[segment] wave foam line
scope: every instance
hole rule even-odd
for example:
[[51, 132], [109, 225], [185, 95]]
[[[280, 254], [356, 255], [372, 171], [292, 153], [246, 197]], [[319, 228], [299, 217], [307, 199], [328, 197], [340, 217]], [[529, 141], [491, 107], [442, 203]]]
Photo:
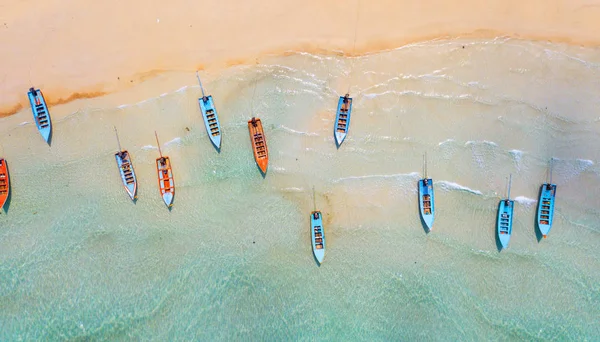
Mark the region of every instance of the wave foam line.
[[478, 144], [488, 145], [490, 146], [497, 147], [498, 145], [498, 144], [492, 141], [483, 140], [481, 141], [467, 141], [465, 144], [465, 146], [468, 146]]
[[537, 203], [537, 200], [533, 199], [523, 196], [518, 196], [514, 198], [515, 201], [525, 206], [525, 207], [529, 207]]
[[482, 195], [482, 192], [468, 188], [468, 187], [453, 182], [445, 181], [441, 180], [443, 181], [437, 181], [433, 183], [439, 185], [441, 189], [448, 191], [452, 191], [454, 190], [466, 192], [477, 195]]
[[412, 173], [404, 174], [379, 175], [373, 175], [355, 176], [345, 177], [333, 180], [334, 183], [339, 183], [339, 182], [356, 180], [379, 179], [402, 178], [411, 178], [416, 180], [420, 179], [420, 174], [417, 172], [410, 172]]
[[283, 125], [279, 126], [284, 130], [290, 133], [301, 135], [310, 136], [318, 136], [318, 134], [316, 133], [305, 132], [296, 130], [293, 129]]

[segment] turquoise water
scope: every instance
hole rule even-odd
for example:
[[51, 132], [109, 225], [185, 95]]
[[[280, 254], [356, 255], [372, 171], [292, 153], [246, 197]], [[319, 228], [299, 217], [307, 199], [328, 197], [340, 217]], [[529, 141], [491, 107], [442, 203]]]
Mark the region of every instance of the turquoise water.
[[[597, 248], [600, 242], [600, 113], [600, 50], [505, 39], [490, 41], [457, 40], [428, 42], [357, 58], [329, 57], [300, 53], [263, 59], [259, 65], [234, 67], [208, 77], [204, 87], [214, 97], [223, 129], [223, 147], [220, 155], [212, 148], [199, 114], [194, 74], [171, 73], [160, 78], [181, 77], [186, 81], [166, 94], [107, 108], [91, 100], [51, 110], [55, 114], [53, 147], [44, 146], [27, 110], [3, 120], [0, 142], [11, 171], [12, 199], [0, 218], [0, 340], [131, 340], [596, 340], [600, 338], [600, 262]], [[559, 186], [554, 225], [547, 239], [538, 241], [534, 227], [536, 199], [551, 157], [556, 157], [553, 180]], [[432, 233], [426, 234], [419, 221], [416, 188], [426, 151], [436, 192], [436, 218]], [[512, 195], [517, 202], [510, 248], [499, 253], [495, 240], [495, 218], [498, 200], [505, 195], [506, 177], [513, 173]], [[158, 193], [154, 169], [157, 152], [153, 131], [157, 129], [164, 154], [171, 156], [176, 187], [173, 210], [167, 210]], [[120, 130], [122, 146], [131, 152], [139, 183], [137, 204], [132, 204], [122, 187], [113, 156], [116, 149], [113, 124]], [[251, 154], [246, 121], [254, 114], [264, 121], [271, 160], [266, 178], [262, 179]], [[324, 214], [327, 249], [323, 266], [315, 265], [309, 241], [312, 185], [316, 190], [316, 205]], [[350, 134], [338, 151], [332, 138], [336, 99], [349, 88], [354, 100]]]

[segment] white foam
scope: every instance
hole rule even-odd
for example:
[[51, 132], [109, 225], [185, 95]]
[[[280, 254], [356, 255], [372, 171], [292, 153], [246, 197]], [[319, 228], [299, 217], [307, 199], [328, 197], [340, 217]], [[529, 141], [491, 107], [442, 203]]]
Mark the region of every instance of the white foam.
[[290, 128], [283, 125], [279, 126], [284, 130], [288, 132], [301, 135], [312, 136], [318, 136], [318, 134], [317, 133], [313, 133], [298, 131]]
[[300, 193], [304, 192], [304, 190], [303, 188], [293, 187], [287, 187], [289, 188], [284, 188], [280, 190], [284, 192], [289, 192]]
[[514, 200], [519, 203], [527, 207], [529, 207], [537, 203], [537, 200], [533, 199], [523, 196], [517, 196]]
[[131, 106], [127, 104], [123, 104], [121, 105], [120, 105], [116, 108], [120, 109], [125, 108]]
[[25, 121], [21, 123], [20, 122], [19, 126], [23, 126], [29, 124], [29, 122]]
[[184, 86], [180, 88], [175, 91], [176, 92], [178, 93], [184, 91], [188, 88], [188, 86]]
[[157, 150], [158, 148], [151, 145], [145, 145], [140, 148], [143, 150], [155, 150], [155, 149]]
[[357, 180], [375, 179], [404, 178], [413, 178], [416, 180], [420, 178], [420, 174], [417, 172], [411, 172], [413, 173], [403, 174], [380, 175], [373, 175], [355, 176], [345, 177], [334, 180], [332, 181], [335, 183], [340, 183], [338, 182]]
[[177, 137], [165, 143], [164, 145], [167, 146], [171, 144], [180, 144], [181, 142], [181, 138], [179, 137]]
[[590, 166], [594, 165], [594, 162], [592, 160], [582, 159], [577, 159], [578, 162], [585, 165], [586, 166]]
[[453, 182], [445, 181], [441, 180], [443, 181], [436, 181], [433, 183], [439, 185], [441, 189], [448, 191], [456, 190], [461, 191], [467, 192], [478, 195], [482, 195], [481, 191], [471, 189], [467, 187]]
[[481, 141], [467, 141], [465, 144], [465, 146], [468, 146], [477, 144], [481, 144], [488, 145], [496, 147], [498, 146], [498, 144], [492, 141], [483, 140]]
[[454, 142], [456, 140], [452, 139], [447, 139], [443, 141], [439, 143], [438, 142], [438, 146], [441, 146], [445, 144]]

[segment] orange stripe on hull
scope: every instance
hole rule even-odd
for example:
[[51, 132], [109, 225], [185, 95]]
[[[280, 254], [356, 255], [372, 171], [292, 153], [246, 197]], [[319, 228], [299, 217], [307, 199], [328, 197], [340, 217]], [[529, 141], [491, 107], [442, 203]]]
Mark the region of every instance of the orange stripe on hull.
[[256, 163], [265, 175], [267, 170], [268, 164], [268, 149], [266, 139], [263, 128], [262, 123], [260, 119], [253, 118], [248, 121], [248, 126], [251, 143]]
[[[168, 192], [172, 193], [174, 196], [175, 190], [174, 181], [169, 157], [163, 157], [161, 158], [157, 158], [156, 161], [158, 176], [158, 184], [161, 195]], [[164, 163], [160, 162], [164, 159]]]

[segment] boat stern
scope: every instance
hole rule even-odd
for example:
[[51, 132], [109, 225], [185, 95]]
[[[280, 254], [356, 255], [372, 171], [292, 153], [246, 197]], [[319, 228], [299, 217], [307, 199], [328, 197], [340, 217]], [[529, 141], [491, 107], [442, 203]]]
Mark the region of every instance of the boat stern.
[[499, 241], [502, 247], [502, 249], [506, 249], [508, 246], [510, 239], [510, 234], [499, 234], [498, 239], [499, 237]]
[[162, 195], [163, 200], [167, 207], [169, 207], [169, 208], [173, 206], [173, 197], [174, 197], [172, 193], [171, 192], [167, 192]]
[[313, 251], [315, 258], [318, 262], [319, 264], [323, 264], [322, 263], [324, 259], [325, 250], [323, 249], [313, 249]]
[[336, 132], [335, 133], [335, 137], [337, 146], [340, 147], [343, 142], [344, 141], [347, 134], [348, 133]]

